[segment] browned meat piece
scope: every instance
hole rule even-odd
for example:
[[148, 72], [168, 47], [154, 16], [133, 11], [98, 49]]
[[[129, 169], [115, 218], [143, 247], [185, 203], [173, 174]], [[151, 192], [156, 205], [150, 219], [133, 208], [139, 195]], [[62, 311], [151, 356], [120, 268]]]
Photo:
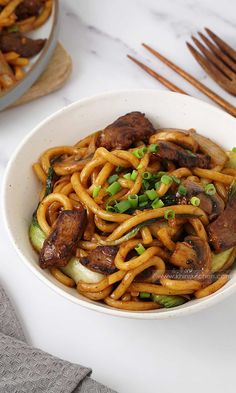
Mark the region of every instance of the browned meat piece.
[[93, 271], [101, 273], [105, 275], [108, 275], [113, 273], [117, 270], [115, 265], [114, 263], [115, 257], [118, 251], [118, 248], [114, 246], [99, 246], [94, 249], [95, 250], [90, 251], [87, 257], [84, 257], [80, 258], [80, 262], [89, 269]]
[[135, 142], [142, 141], [147, 142], [149, 137], [156, 131], [150, 121], [146, 118], [144, 114], [140, 112], [132, 112], [120, 117], [114, 122], [108, 126], [102, 131], [97, 140], [96, 145], [98, 147], [102, 146], [108, 150], [119, 149], [126, 149], [132, 146]]
[[204, 191], [204, 189], [201, 183], [196, 182], [186, 179], [187, 180], [183, 180], [181, 183], [187, 190], [187, 196], [191, 198], [193, 196], [195, 196], [200, 193]]
[[79, 210], [65, 210], [60, 213], [55, 223], [53, 230], [49, 236], [44, 242], [43, 247], [40, 253], [39, 259], [40, 267], [44, 269], [52, 266], [57, 267], [65, 266], [68, 262], [75, 252], [76, 247], [78, 242], [82, 236], [87, 222], [87, 217], [86, 210], [83, 208]]
[[236, 187], [234, 184], [230, 193], [226, 208], [218, 217], [216, 220], [208, 225], [207, 229], [210, 241], [217, 252], [220, 252], [230, 248], [236, 245]]
[[134, 281], [138, 282], [153, 283], [155, 283], [154, 284], [159, 282], [160, 274], [160, 272], [156, 268], [151, 266], [142, 272], [137, 275]]
[[13, 51], [18, 53], [20, 56], [28, 58], [33, 56], [39, 53], [43, 47], [46, 41], [45, 39], [40, 39], [34, 40], [27, 37], [18, 32], [14, 33], [9, 33], [5, 32], [0, 34], [0, 49], [3, 53], [5, 52], [9, 52]]
[[22, 20], [28, 18], [32, 16], [37, 16], [42, 8], [43, 2], [42, 0], [24, 0], [16, 7], [15, 11], [16, 17], [17, 15], [18, 20]]
[[184, 277], [189, 279], [206, 280], [210, 272], [211, 266], [211, 253], [210, 248], [207, 242], [202, 240], [196, 236], [187, 236], [182, 243], [177, 243], [175, 250], [171, 256], [170, 262], [176, 266], [181, 268], [182, 279]]
[[157, 153], [155, 153], [156, 156], [162, 158], [175, 161], [182, 167], [186, 167], [190, 168], [194, 167], [205, 168], [209, 168], [210, 162], [210, 157], [206, 155], [203, 154], [193, 153], [171, 142], [165, 141], [159, 141], [158, 144], [159, 147]]

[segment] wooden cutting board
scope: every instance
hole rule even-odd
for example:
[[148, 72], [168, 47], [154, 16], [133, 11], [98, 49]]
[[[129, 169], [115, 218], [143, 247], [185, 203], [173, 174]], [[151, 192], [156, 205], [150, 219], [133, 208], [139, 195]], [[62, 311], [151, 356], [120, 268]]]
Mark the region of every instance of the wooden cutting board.
[[59, 42], [56, 47], [55, 51], [46, 69], [32, 87], [22, 96], [9, 107], [13, 107], [24, 104], [37, 98], [44, 96], [61, 88], [65, 83], [69, 77], [71, 73], [72, 67], [72, 61], [70, 55]]

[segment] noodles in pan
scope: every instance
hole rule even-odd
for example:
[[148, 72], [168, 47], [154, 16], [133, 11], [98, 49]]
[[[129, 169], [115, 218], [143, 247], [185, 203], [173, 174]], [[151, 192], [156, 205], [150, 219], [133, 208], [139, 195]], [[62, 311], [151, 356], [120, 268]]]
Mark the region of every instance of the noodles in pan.
[[39, 263], [42, 268], [48, 268], [53, 276], [64, 285], [76, 288], [78, 292], [88, 299], [104, 303], [111, 307], [127, 310], [141, 311], [178, 306], [195, 298], [202, 298], [215, 292], [227, 283], [236, 252], [236, 191], [234, 182], [236, 174], [234, 151], [228, 153], [215, 143], [192, 130], [166, 129], [155, 129], [149, 120], [141, 112], [132, 112], [121, 117], [101, 131], [95, 132], [71, 146], [52, 147], [43, 153], [32, 168], [42, 185], [38, 206], [34, 214], [29, 233], [32, 245], [39, 254]]

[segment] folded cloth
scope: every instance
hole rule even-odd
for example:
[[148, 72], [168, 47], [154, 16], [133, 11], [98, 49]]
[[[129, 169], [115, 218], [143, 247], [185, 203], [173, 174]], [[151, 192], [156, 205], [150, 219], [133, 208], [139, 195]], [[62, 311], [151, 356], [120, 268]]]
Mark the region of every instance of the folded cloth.
[[115, 393], [114, 391], [99, 383], [90, 378], [91, 369], [62, 360], [38, 349], [34, 348], [27, 344], [21, 325], [11, 304], [4, 290], [0, 286], [0, 393], [97, 393]]

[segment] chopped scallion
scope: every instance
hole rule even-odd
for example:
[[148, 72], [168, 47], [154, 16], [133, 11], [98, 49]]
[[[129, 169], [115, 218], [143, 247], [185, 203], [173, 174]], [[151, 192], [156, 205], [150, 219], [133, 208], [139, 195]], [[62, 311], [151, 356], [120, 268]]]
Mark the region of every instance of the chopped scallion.
[[131, 180], [131, 173], [127, 173], [122, 176], [127, 180]]
[[131, 174], [131, 180], [135, 181], [138, 175], [138, 172], [135, 170], [133, 170]]
[[164, 218], [167, 220], [170, 220], [175, 218], [175, 211], [171, 210], [173, 209], [170, 209], [166, 210], [164, 214]]
[[153, 153], [157, 152], [159, 147], [158, 144], [150, 144], [148, 148], [148, 151], [152, 153]]
[[109, 212], [117, 212], [116, 208], [114, 206], [108, 205], [106, 207], [106, 211]]
[[149, 181], [145, 180], [142, 180], [142, 187], [144, 190], [148, 190], [150, 186], [150, 185]]
[[138, 198], [139, 206], [140, 204], [141, 203], [148, 201], [148, 199], [147, 195], [143, 194], [141, 195], [139, 195]]
[[129, 200], [124, 200], [118, 203], [114, 206], [117, 212], [118, 211], [119, 213], [123, 213], [132, 207], [131, 206], [131, 205]]
[[151, 206], [152, 206], [153, 209], [160, 208], [164, 206], [164, 204], [162, 200], [158, 198], [156, 198], [153, 202]]
[[236, 152], [236, 147], [233, 147], [232, 150], [232, 152]]
[[116, 181], [112, 183], [106, 190], [111, 196], [114, 195], [119, 191], [120, 191], [121, 187], [121, 185]]
[[180, 183], [180, 179], [175, 176], [172, 176], [172, 180], [177, 184], [179, 185]]
[[111, 184], [116, 181], [119, 177], [118, 175], [114, 174], [115, 175], [111, 175], [108, 179], [107, 182], [108, 180], [108, 184]]
[[147, 152], [147, 148], [144, 146], [140, 148], [135, 150], [132, 152], [136, 157], [140, 159], [144, 157], [145, 153]]
[[193, 206], [197, 206], [196, 207], [200, 205], [200, 199], [197, 197], [193, 196], [190, 200], [190, 202]]
[[182, 196], [186, 196], [187, 192], [187, 188], [182, 185], [181, 184], [178, 188], [178, 193]]
[[99, 192], [101, 189], [101, 185], [94, 185], [93, 187], [92, 194], [93, 198], [96, 198], [98, 196]]
[[161, 179], [161, 183], [162, 183], [166, 185], [168, 185], [172, 183], [172, 177], [168, 175], [162, 175]]
[[148, 180], [152, 178], [152, 174], [149, 172], [147, 171], [143, 173], [142, 176], [143, 179]]
[[155, 184], [155, 189], [158, 190], [159, 190], [161, 185], [161, 181], [157, 182]]
[[128, 201], [130, 202], [131, 208], [136, 208], [138, 205], [138, 195], [136, 194], [132, 194], [128, 196]]
[[213, 195], [217, 192], [216, 191], [214, 184], [210, 183], [208, 184], [204, 187], [205, 194], [206, 193], [208, 195]]
[[144, 253], [145, 251], [145, 250], [144, 246], [140, 243], [135, 247], [136, 252], [140, 255]]
[[155, 200], [157, 198], [157, 194], [155, 190], [153, 189], [149, 190], [148, 190], [145, 192], [149, 199], [151, 200]]

